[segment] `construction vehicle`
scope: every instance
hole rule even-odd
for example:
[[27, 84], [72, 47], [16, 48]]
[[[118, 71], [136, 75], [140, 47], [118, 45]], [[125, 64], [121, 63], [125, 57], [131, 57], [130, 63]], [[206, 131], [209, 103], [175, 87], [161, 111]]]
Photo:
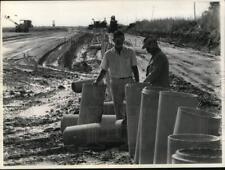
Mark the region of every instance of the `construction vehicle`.
[[118, 26], [117, 19], [116, 21], [114, 14], [112, 17], [111, 15], [110, 25], [107, 27], [107, 22], [105, 18], [103, 21], [94, 21], [96, 20], [92, 19], [93, 20], [93, 24], [90, 24], [88, 27], [88, 29], [92, 30], [93, 29], [103, 28], [108, 28], [108, 32], [111, 33], [116, 32], [114, 31], [118, 30]]
[[93, 19], [93, 24], [90, 24], [88, 27], [88, 29], [99, 28], [107, 28], [107, 22], [105, 18], [103, 21], [95, 21], [93, 18], [92, 21]]
[[108, 30], [109, 33], [113, 33], [118, 29], [118, 25], [117, 20], [116, 20], [114, 15], [112, 16], [111, 17], [110, 24]]
[[29, 28], [33, 27], [32, 22], [31, 20], [20, 20], [20, 23], [19, 24], [10, 18], [10, 16], [5, 16], [6, 19], [10, 21], [16, 25], [15, 30], [15, 32], [29, 32]]

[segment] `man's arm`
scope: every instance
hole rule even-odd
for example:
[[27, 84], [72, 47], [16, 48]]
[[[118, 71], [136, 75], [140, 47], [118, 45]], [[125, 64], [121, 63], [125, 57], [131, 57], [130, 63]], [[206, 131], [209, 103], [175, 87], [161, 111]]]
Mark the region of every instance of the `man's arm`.
[[137, 82], [139, 82], [139, 74], [138, 67], [136, 66], [132, 66], [132, 71], [134, 75], [136, 83]]
[[137, 64], [136, 54], [134, 50], [131, 50], [131, 55], [130, 53], [131, 59], [131, 66], [134, 77], [136, 82], [139, 82], [139, 73], [138, 69]]
[[107, 71], [103, 69], [102, 69], [97, 78], [94, 82], [94, 84], [98, 84], [104, 77]]
[[154, 63], [152, 70], [150, 71], [146, 78], [143, 82], [148, 82], [153, 83], [158, 77], [160, 75], [160, 71], [162, 70], [163, 65], [163, 61], [159, 59], [157, 59]]
[[97, 85], [104, 77], [105, 76], [108, 69], [108, 63], [107, 58], [105, 53], [104, 56], [100, 66], [101, 70], [97, 78], [94, 82], [94, 84], [96, 84]]

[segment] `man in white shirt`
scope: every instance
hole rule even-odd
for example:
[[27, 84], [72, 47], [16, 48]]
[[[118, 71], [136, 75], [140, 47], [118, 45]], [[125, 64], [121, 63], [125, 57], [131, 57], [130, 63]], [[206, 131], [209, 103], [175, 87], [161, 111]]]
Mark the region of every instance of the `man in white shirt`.
[[125, 97], [125, 85], [128, 83], [137, 82], [139, 82], [139, 74], [137, 66], [137, 61], [135, 53], [133, 50], [127, 47], [123, 46], [125, 38], [124, 33], [120, 31], [116, 31], [113, 35], [113, 41], [115, 45], [115, 46], [106, 52], [104, 56], [100, 66], [101, 68], [101, 72], [100, 72], [98, 77], [94, 83], [97, 84], [101, 81], [107, 72], [108, 71], [109, 72], [110, 82], [113, 100], [114, 102], [114, 108], [117, 120], [121, 119], [125, 119], [126, 121], [126, 117], [127, 116], [122, 113], [123, 109], [123, 101]]

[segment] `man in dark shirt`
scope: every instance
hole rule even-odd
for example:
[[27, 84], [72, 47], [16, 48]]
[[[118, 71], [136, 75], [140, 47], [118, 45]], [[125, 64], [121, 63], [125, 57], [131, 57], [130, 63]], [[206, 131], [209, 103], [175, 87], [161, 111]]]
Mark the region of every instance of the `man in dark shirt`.
[[147, 67], [146, 74], [146, 78], [144, 81], [144, 82], [148, 82], [152, 84], [154, 86], [169, 87], [169, 65], [168, 60], [166, 56], [161, 50], [158, 45], [157, 40], [156, 38], [152, 36], [149, 36], [144, 39], [143, 44], [144, 44], [142, 48], [148, 50], [146, 51], [152, 55], [152, 56], [149, 63]]

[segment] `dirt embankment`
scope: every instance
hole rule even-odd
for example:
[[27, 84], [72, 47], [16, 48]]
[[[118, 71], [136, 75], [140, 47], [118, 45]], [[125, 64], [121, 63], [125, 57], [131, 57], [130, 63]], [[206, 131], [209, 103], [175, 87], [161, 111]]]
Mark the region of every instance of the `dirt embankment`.
[[[96, 77], [99, 71], [99, 65], [101, 61], [101, 53], [100, 49], [101, 39], [101, 35], [97, 34], [81, 32], [66, 40], [62, 45], [53, 47], [42, 55], [42, 60], [37, 67], [33, 67], [33, 64], [28, 61], [24, 62], [18, 62], [18, 60], [5, 60], [3, 70], [4, 74], [3, 81], [4, 88], [3, 95], [4, 111], [3, 142], [4, 148], [3, 152], [4, 158], [4, 165], [61, 165], [102, 164], [132, 164], [132, 160], [129, 156], [128, 152], [119, 150], [116, 145], [112, 145], [84, 146], [79, 148], [69, 147], [64, 147], [62, 139], [62, 134], [60, 130], [60, 122], [64, 114], [79, 114], [79, 99], [81, 94], [74, 93], [71, 89], [71, 83], [76, 80]], [[171, 72], [170, 75], [171, 83], [171, 87], [175, 90], [199, 95], [200, 107], [215, 112], [219, 114], [221, 106], [219, 100], [201, 89], [192, 85], [184, 81], [183, 77], [178, 77]], [[146, 68], [147, 58], [145, 53], [138, 52], [138, 61], [140, 74], [144, 74]], [[127, 45], [133, 45], [129, 42], [126, 42]], [[23, 57], [19, 60], [25, 60]]]
[[151, 33], [151, 32], [144, 33], [146, 32], [137, 33], [139, 32], [135, 33], [131, 32], [132, 34], [147, 37], [148, 35], [152, 35], [158, 37], [159, 40], [165, 42], [172, 44], [178, 47], [187, 47], [204, 52], [206, 52], [210, 53], [214, 55], [220, 55], [220, 39], [218, 36], [214, 38], [212, 38], [208, 32], [193, 33], [188, 31], [184, 32], [166, 33], [158, 32]]
[[208, 52], [215, 55], [220, 55], [220, 43], [218, 39], [214, 41], [213, 40], [210, 36], [209, 33], [205, 32], [200, 33], [196, 34], [197, 33], [191, 33], [187, 32], [185, 33], [179, 33], [171, 34], [167, 36], [162, 36], [161, 40], [165, 42], [169, 42], [171, 44], [175, 45], [179, 47], [188, 47], [205, 52]]

